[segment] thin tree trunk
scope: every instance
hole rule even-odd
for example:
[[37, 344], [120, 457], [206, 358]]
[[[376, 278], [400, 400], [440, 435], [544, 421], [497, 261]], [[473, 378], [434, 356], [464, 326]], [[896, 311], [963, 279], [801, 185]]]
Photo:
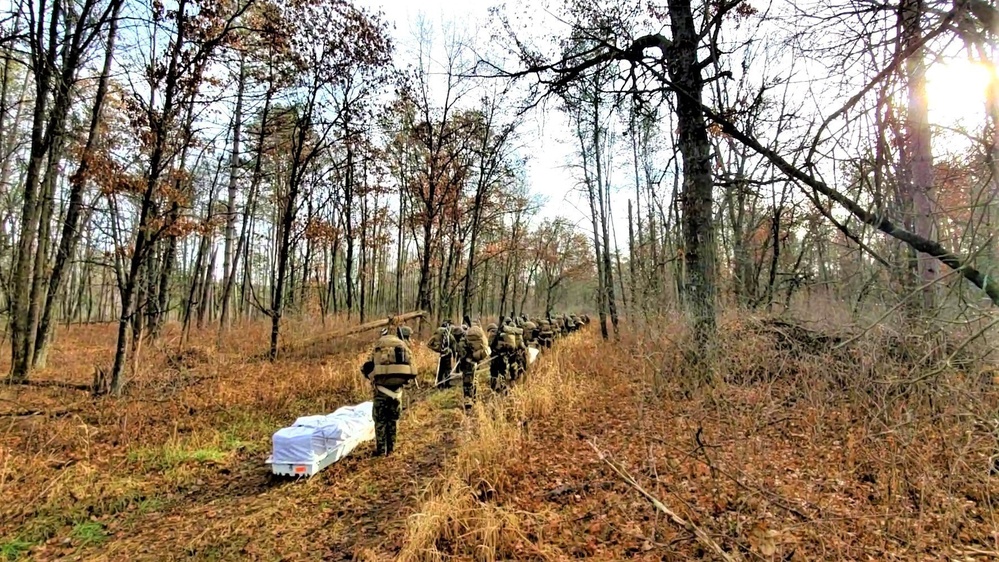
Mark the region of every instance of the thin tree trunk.
[[[922, 40], [921, 17], [924, 9], [923, 0], [905, 0], [900, 6], [903, 31], [902, 49], [908, 52], [916, 49], [905, 61], [905, 78], [908, 96], [904, 147], [901, 153], [904, 194], [914, 216], [912, 223], [915, 234], [929, 240], [937, 239], [936, 225], [933, 218], [934, 198], [934, 173], [931, 141], [932, 135], [928, 114], [928, 104], [926, 92], [926, 65], [922, 48], [917, 48]], [[924, 313], [930, 313], [936, 306], [938, 288], [934, 282], [939, 274], [939, 260], [920, 251], [917, 255], [917, 277], [924, 288], [922, 292], [922, 307]]]
[[[231, 326], [230, 311], [231, 292], [238, 261], [238, 244], [235, 239], [235, 232], [237, 216], [236, 201], [240, 164], [241, 134], [244, 94], [246, 79], [245, 56], [241, 50], [239, 62], [239, 72], [237, 84], [237, 96], [233, 121], [233, 135], [226, 211], [225, 244], [223, 266], [223, 289], [220, 318], [220, 330], [226, 330]], [[268, 99], [265, 103], [265, 111], [269, 98], [268, 90]], [[264, 128], [263, 123], [261, 129], [263, 135]]]
[[65, 219], [62, 230], [60, 241], [47, 290], [46, 298], [36, 336], [36, 341], [33, 360], [35, 367], [44, 368], [53, 327], [52, 314], [54, 303], [61, 290], [64, 277], [81, 236], [83, 225], [80, 220], [83, 209], [83, 197], [90, 165], [90, 161], [99, 135], [103, 106], [107, 91], [117, 33], [118, 17], [121, 4], [117, 1], [113, 6], [110, 21], [104, 62], [95, 95], [88, 134], [77, 171], [72, 175], [70, 182], [71, 186]]

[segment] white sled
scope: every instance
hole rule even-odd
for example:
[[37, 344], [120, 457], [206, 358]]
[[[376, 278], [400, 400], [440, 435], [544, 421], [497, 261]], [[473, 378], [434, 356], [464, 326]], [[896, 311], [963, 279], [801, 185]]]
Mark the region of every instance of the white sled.
[[265, 462], [270, 466], [273, 474], [283, 476], [309, 477], [345, 457], [361, 443], [375, 439], [375, 429], [371, 414], [372, 402], [366, 402], [355, 406], [344, 406], [332, 414], [301, 417], [290, 427], [283, 428], [274, 434], [272, 453]]
[[527, 351], [527, 359], [528, 365], [533, 364], [537, 359], [540, 352], [539, 348], [533, 347], [529, 347]]
[[372, 428], [369, 435], [361, 435], [345, 441], [339, 446], [323, 455], [317, 455], [310, 461], [289, 461], [275, 460], [272, 456], [268, 457], [266, 464], [270, 465], [272, 473], [279, 476], [310, 477], [345, 457], [358, 446], [363, 443], [374, 439], [374, 429]]

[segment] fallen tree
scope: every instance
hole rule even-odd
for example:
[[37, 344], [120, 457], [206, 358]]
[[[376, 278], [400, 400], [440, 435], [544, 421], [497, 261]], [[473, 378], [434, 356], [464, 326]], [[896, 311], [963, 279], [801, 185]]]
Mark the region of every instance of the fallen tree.
[[419, 318], [426, 318], [426, 312], [422, 311], [414, 311], [373, 321], [343, 329], [332, 333], [321, 335], [294, 343], [288, 343], [281, 347], [281, 351], [285, 352], [307, 348], [316, 344], [327, 342], [334, 339], [341, 338], [377, 329], [388, 326], [397, 326], [403, 323]]

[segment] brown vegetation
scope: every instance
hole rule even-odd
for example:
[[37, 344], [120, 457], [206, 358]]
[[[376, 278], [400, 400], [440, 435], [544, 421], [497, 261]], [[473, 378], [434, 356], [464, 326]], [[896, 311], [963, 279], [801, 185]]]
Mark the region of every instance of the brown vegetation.
[[[32, 383], [2, 389], [3, 447], [0, 474], [0, 547], [7, 558], [123, 560], [201, 559], [562, 560], [583, 556], [605, 560], [682, 560], [715, 557], [702, 541], [661, 514], [594, 451], [598, 450], [649, 493], [736, 559], [906, 559], [947, 556], [975, 557], [995, 552], [994, 477], [989, 474], [997, 439], [990, 414], [999, 403], [990, 378], [950, 369], [919, 383], [904, 384], [908, 370], [880, 332], [871, 329], [838, 351], [817, 348], [812, 340], [830, 327], [794, 333], [788, 320], [728, 315], [721, 317], [714, 385], [698, 387], [683, 373], [692, 340], [679, 321], [647, 335], [628, 333], [619, 345], [600, 341], [592, 330], [562, 340], [506, 399], [484, 397], [467, 415], [456, 393], [428, 391], [434, 357], [418, 345], [423, 388], [411, 390], [402, 423], [400, 453], [386, 460], [368, 458], [369, 445], [306, 482], [272, 480], [264, 464], [271, 432], [299, 416], [366, 399], [368, 388], [356, 369], [365, 352], [361, 339], [324, 357], [286, 358], [273, 363], [252, 358], [268, 336], [266, 325], [245, 326], [220, 348], [163, 349], [150, 353], [150, 364], [123, 399], [99, 398], [49, 380], [85, 384], [94, 364], [110, 356], [111, 328], [88, 326], [69, 330], [53, 351], [49, 368]], [[289, 333], [301, 338], [309, 328], [289, 325]]]

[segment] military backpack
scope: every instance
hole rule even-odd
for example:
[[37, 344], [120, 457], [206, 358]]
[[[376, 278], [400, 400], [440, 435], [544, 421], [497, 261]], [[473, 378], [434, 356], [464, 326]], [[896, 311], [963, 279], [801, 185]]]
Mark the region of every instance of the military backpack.
[[536, 339], [538, 331], [537, 325], [532, 321], [528, 321], [523, 324], [524, 338], [527, 342], [532, 342]]
[[487, 338], [485, 333], [480, 326], [471, 326], [466, 332], [464, 338], [464, 345], [466, 349], [465, 355], [473, 361], [483, 361], [491, 355], [491, 350], [488, 344]]
[[504, 325], [497, 335], [496, 342], [497, 351], [504, 352], [512, 352], [521, 347], [523, 335], [523, 330], [510, 325]]
[[411, 364], [412, 358], [410, 350], [403, 340], [395, 336], [387, 335], [382, 337], [376, 342], [372, 357], [374, 365], [371, 376], [372, 381], [376, 384], [390, 388], [397, 388], [403, 386], [412, 380], [416, 378], [416, 373]]
[[438, 353], [443, 353], [449, 351], [449, 347], [450, 335], [447, 327], [441, 327], [436, 330], [434, 334], [428, 342], [428, 347], [432, 350]]

